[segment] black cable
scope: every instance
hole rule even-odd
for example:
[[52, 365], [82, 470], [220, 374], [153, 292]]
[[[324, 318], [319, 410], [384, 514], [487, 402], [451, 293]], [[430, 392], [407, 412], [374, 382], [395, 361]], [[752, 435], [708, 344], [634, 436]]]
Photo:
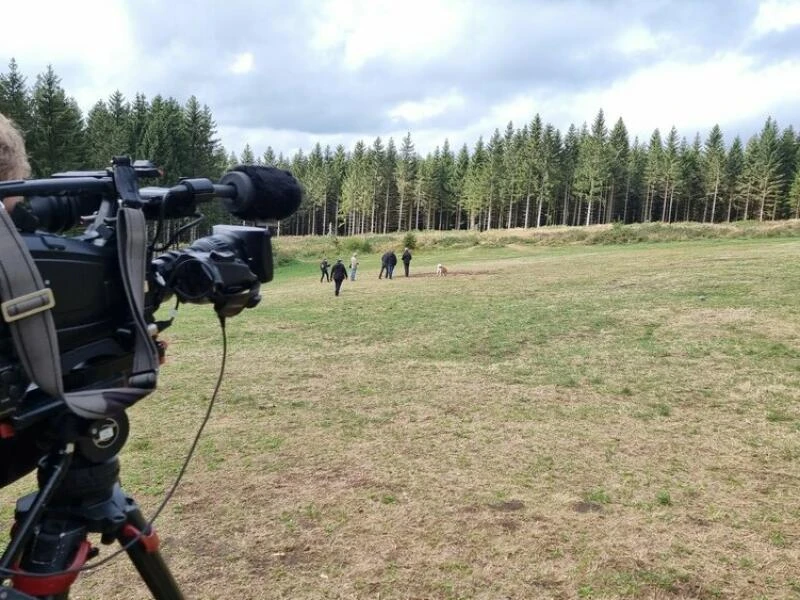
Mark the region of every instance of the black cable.
[[131, 548], [144, 537], [151, 534], [153, 529], [153, 524], [171, 499], [180, 483], [186, 471], [195, 451], [205, 427], [209, 421], [223, 378], [226, 364], [227, 352], [227, 339], [224, 316], [218, 314], [222, 336], [222, 358], [218, 378], [210, 401], [203, 419], [177, 477], [173, 484], [147, 524], [146, 531], [141, 531], [132, 539], [108, 556], [94, 563], [73, 569], [47, 573], [34, 573], [10, 569], [0, 568], [0, 573], [5, 577], [11, 577], [15, 575], [31, 577], [45, 578], [92, 571], [106, 564]]

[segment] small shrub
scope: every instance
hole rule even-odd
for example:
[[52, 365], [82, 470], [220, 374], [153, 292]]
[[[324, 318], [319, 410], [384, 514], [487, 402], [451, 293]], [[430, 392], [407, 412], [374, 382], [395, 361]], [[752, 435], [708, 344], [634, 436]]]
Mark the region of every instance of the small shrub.
[[413, 232], [409, 231], [404, 235], [403, 242], [403, 246], [408, 248], [412, 250], [416, 249], [417, 245], [417, 237]]
[[656, 497], [658, 504], [664, 506], [668, 506], [672, 505], [671, 495], [670, 495], [669, 491], [662, 490], [657, 493], [657, 497]]
[[355, 252], [368, 253], [372, 252], [372, 247], [370, 243], [367, 239], [359, 237], [347, 237], [341, 245], [341, 247], [348, 252]]

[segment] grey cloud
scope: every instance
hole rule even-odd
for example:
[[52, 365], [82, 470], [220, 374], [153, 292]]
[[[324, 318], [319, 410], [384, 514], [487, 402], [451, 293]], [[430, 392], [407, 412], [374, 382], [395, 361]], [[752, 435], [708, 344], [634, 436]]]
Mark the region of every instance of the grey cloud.
[[[592, 4], [571, 3], [569, 27], [563, 28], [564, 12], [549, 6], [542, 8], [532, 3], [512, 2], [505, 8], [477, 11], [464, 37], [451, 53], [436, 61], [397, 63], [385, 58], [368, 62], [355, 73], [324, 63], [306, 47], [310, 20], [309, 5], [282, 14], [268, 8], [246, 9], [229, 2], [225, 11], [189, 11], [186, 5], [174, 7], [176, 17], [162, 20], [172, 26], [152, 28], [142, 13], [132, 12], [141, 50], [158, 57], [167, 68], [142, 71], [151, 93], [186, 97], [189, 89], [213, 108], [216, 119], [240, 126], [256, 126], [325, 133], [384, 129], [396, 124], [388, 115], [390, 109], [400, 103], [448, 93], [455, 89], [467, 98], [465, 107], [444, 114], [442, 126], [456, 127], [474, 120], [475, 114], [522, 90], [546, 87], [576, 89], [618, 77], [636, 66], [637, 60], [616, 56], [605, 41], [610, 32], [621, 30], [614, 16]], [[254, 52], [257, 72], [234, 77], [225, 70], [234, 55], [244, 51]]]
[[781, 32], [773, 32], [751, 41], [746, 48], [748, 54], [757, 58], [762, 65], [765, 65], [786, 59], [796, 59], [800, 54], [800, 26], [796, 26]]
[[[142, 92], [151, 98], [158, 93], [185, 101], [191, 94], [210, 106], [218, 124], [229, 129], [280, 130], [295, 131], [298, 142], [321, 136], [377, 135], [402, 129], [456, 131], [472, 126], [497, 105], [526, 92], [565, 94], [605, 88], [648, 64], [679, 53], [680, 58], [703, 60], [723, 50], [740, 49], [756, 14], [756, 3], [725, 0], [694, 1], [636, 0], [505, 0], [472, 2], [465, 30], [451, 49], [443, 55], [401, 61], [380, 55], [353, 71], [343, 67], [343, 48], [329, 48], [323, 55], [310, 47], [313, 25], [320, 4], [314, 0], [305, 0], [290, 4], [273, 1], [255, 3], [230, 0], [224, 4], [210, 0], [141, 3], [129, 0], [128, 13], [136, 41], [136, 73], [120, 73], [120, 82], [135, 82], [124, 93]], [[400, 103], [447, 95], [453, 92], [463, 95], [464, 104], [422, 121], [408, 123], [391, 119], [389, 111]], [[800, 38], [795, 31], [770, 35], [745, 48], [767, 64], [776, 57], [796, 56], [800, 50]], [[614, 42], [634, 26], [648, 30], [666, 45], [636, 54], [620, 53]], [[256, 63], [252, 73], [234, 75], [227, 70], [236, 55], [252, 51]], [[56, 70], [64, 79], [68, 94], [73, 81], [80, 81], [80, 65], [56, 65]], [[409, 32], [409, 43], [419, 43], [413, 32]], [[541, 114], [546, 122], [560, 116]]]

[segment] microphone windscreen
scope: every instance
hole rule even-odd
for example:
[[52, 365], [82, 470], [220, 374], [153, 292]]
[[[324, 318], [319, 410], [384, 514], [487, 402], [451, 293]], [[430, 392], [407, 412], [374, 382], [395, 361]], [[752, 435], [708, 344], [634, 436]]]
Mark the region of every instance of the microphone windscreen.
[[[302, 202], [303, 194], [303, 188], [296, 178], [288, 171], [276, 168], [252, 165], [238, 165], [233, 168], [233, 172], [245, 174], [252, 184], [252, 190], [240, 197], [228, 208], [233, 215], [246, 220], [278, 220], [286, 218], [295, 212]], [[221, 183], [226, 183], [226, 176], [222, 179]]]

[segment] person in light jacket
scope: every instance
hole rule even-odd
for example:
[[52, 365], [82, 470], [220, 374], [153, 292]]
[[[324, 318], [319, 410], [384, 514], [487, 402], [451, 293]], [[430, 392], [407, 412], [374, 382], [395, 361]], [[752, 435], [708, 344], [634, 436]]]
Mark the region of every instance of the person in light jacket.
[[359, 264], [358, 258], [356, 253], [353, 253], [350, 263], [351, 263], [350, 278], [351, 281], [355, 281], [356, 279], [357, 268]]

